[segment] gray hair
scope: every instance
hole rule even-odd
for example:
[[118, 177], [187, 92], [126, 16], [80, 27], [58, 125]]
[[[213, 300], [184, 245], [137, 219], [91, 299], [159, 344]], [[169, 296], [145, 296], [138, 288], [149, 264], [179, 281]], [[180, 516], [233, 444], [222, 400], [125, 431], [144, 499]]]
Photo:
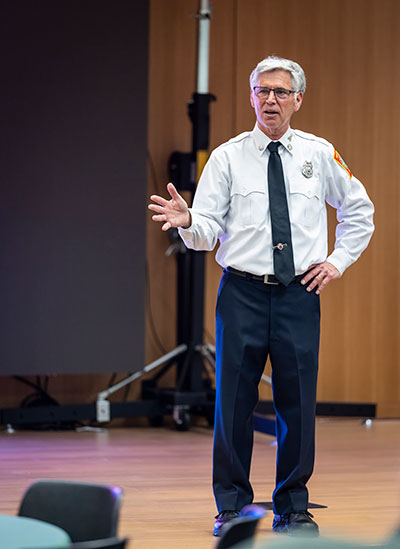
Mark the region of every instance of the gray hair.
[[250, 84], [251, 90], [256, 85], [260, 74], [281, 69], [289, 72], [291, 76], [293, 89], [297, 92], [305, 92], [306, 88], [306, 80], [304, 72], [301, 66], [297, 63], [288, 59], [282, 58], [275, 56], [269, 56], [258, 63], [258, 64], [252, 72], [250, 76]]

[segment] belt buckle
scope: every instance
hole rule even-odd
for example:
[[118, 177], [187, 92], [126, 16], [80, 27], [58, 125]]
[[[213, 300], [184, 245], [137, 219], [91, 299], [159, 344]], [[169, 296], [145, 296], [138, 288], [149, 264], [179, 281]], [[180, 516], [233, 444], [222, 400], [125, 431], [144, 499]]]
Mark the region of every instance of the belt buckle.
[[270, 280], [269, 281], [269, 277], [272, 275], [264, 275], [264, 284], [275, 285], [279, 285], [279, 282], [274, 281]]

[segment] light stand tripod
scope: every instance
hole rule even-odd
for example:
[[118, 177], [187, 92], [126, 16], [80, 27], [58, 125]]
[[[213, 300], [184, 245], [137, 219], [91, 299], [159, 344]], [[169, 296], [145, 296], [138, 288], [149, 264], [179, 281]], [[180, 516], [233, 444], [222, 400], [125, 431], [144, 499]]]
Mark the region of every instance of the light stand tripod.
[[[180, 246], [176, 253], [178, 270], [177, 283], [178, 287], [177, 314], [177, 347], [168, 353], [122, 381], [97, 395], [96, 409], [97, 421], [108, 421], [110, 417], [110, 405], [108, 396], [162, 365], [163, 367], [153, 378], [142, 382], [142, 398], [156, 400], [162, 403], [161, 409], [167, 413], [172, 411], [176, 426], [180, 430], [186, 430], [190, 423], [190, 412], [200, 413], [213, 423], [214, 394], [204, 360], [215, 369], [215, 351], [213, 346], [203, 344], [204, 317], [205, 253], [186, 249]], [[175, 152], [170, 157], [169, 170], [171, 179], [179, 191], [189, 191], [193, 199], [197, 182], [208, 156], [209, 136], [209, 104], [216, 98], [208, 92], [210, 4], [209, 0], [200, 0], [200, 10], [198, 14], [198, 49], [197, 88], [187, 108], [192, 125], [192, 153]], [[157, 388], [157, 381], [176, 363], [176, 386], [171, 389]], [[154, 424], [162, 421], [162, 416], [149, 417]]]

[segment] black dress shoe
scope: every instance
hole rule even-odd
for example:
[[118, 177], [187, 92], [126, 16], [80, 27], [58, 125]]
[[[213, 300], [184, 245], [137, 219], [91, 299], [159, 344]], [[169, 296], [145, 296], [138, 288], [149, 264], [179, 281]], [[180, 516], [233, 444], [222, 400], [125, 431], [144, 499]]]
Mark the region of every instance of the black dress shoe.
[[226, 510], [221, 512], [215, 517], [215, 521], [213, 535], [216, 536], [220, 536], [221, 534], [221, 530], [224, 525], [225, 524], [233, 519], [238, 517], [239, 515], [239, 511]]
[[281, 515], [275, 515], [272, 527], [275, 532], [280, 533], [284, 533], [291, 535], [316, 536], [319, 535], [319, 529], [316, 522], [312, 520], [313, 515], [307, 511], [301, 511], [297, 512], [294, 512]]

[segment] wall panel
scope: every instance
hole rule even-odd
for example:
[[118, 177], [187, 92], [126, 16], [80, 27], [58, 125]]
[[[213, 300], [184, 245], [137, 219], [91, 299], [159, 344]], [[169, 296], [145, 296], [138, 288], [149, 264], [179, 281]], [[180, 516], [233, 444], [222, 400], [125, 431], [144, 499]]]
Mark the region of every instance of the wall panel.
[[[191, 146], [191, 127], [187, 112], [187, 103], [195, 87], [196, 21], [193, 17], [197, 10], [197, 0], [180, 0], [171, 2], [152, 1], [150, 15], [149, 107], [148, 172], [148, 194], [165, 194], [165, 188], [168, 181], [168, 158], [173, 151], [189, 151]], [[176, 264], [174, 256], [167, 256], [166, 252], [171, 243], [167, 233], [160, 231], [160, 225], [153, 223], [150, 213], [147, 217], [147, 235], [148, 279], [149, 285], [148, 320], [151, 313], [157, 338], [148, 321], [146, 347], [148, 360], [153, 360], [175, 347], [176, 309]], [[158, 339], [162, 345], [157, 344]]]

